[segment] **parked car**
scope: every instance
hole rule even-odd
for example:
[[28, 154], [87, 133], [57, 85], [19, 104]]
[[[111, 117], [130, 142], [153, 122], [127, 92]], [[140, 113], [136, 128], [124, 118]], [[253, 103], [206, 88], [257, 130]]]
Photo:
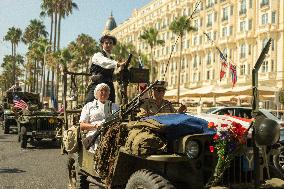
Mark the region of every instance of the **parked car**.
[[[283, 174], [284, 172], [284, 121], [283, 121], [279, 119], [273, 114], [272, 114], [270, 110], [264, 109], [259, 109], [260, 115], [261, 115], [267, 118], [277, 121], [280, 126], [280, 137], [279, 141], [281, 145], [279, 149], [280, 151], [281, 152], [273, 157], [273, 162], [276, 168], [280, 170]], [[252, 118], [252, 108], [250, 107], [240, 107], [236, 106], [234, 107], [215, 107], [210, 109], [205, 113], [210, 114], [214, 114], [223, 115], [227, 114], [229, 115], [236, 116], [244, 118]]]

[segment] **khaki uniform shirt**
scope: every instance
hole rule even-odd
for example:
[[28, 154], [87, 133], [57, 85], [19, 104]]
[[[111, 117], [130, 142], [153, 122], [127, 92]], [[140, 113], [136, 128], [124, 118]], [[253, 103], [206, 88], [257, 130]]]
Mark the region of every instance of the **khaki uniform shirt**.
[[139, 117], [145, 117], [154, 115], [158, 113], [175, 113], [176, 111], [172, 105], [171, 102], [167, 101], [168, 100], [163, 100], [160, 106], [158, 105], [154, 99], [146, 99], [143, 104], [142, 104], [140, 108], [140, 112], [138, 114]]

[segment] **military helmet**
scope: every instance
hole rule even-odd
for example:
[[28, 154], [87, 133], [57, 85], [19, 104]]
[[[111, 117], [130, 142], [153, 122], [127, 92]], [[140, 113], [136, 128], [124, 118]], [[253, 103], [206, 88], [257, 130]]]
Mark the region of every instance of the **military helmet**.
[[165, 81], [158, 81], [153, 87], [153, 89], [161, 88], [166, 89], [167, 89], [167, 82]]
[[256, 127], [256, 134], [255, 138], [257, 143], [260, 145], [271, 145], [277, 142], [280, 136], [280, 127], [278, 123], [274, 120], [265, 118], [266, 119], [264, 119], [258, 123], [256, 121], [255, 129]]

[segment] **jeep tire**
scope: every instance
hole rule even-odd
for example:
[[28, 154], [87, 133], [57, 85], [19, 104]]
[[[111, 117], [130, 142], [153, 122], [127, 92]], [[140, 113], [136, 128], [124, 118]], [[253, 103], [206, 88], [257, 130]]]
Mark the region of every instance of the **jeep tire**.
[[273, 163], [276, 168], [284, 174], [284, 146], [281, 146], [279, 149], [280, 153], [278, 154], [273, 156]]
[[78, 160], [78, 155], [76, 154], [70, 154], [68, 158], [67, 169], [68, 167], [69, 184], [69, 188], [72, 189], [89, 189], [89, 183], [87, 180], [87, 176], [83, 174], [79, 171], [78, 163], [77, 158]]
[[3, 128], [4, 126], [4, 134], [9, 134], [9, 132], [10, 128], [7, 120], [5, 120], [4, 123]]
[[28, 138], [26, 134], [26, 128], [24, 127], [20, 127], [19, 138], [21, 148], [26, 148], [27, 146], [27, 142]]
[[175, 189], [175, 188], [168, 180], [163, 177], [148, 170], [144, 169], [136, 171], [132, 174], [128, 181], [125, 189], [167, 189]]
[[26, 148], [27, 146], [27, 135], [23, 134], [20, 134], [20, 144], [21, 148]]

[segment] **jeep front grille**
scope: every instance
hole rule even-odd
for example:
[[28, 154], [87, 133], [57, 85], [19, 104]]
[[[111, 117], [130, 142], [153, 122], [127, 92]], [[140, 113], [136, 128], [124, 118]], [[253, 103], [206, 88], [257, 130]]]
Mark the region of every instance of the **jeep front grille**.
[[57, 123], [56, 121], [52, 122], [48, 120], [50, 119], [54, 119], [55, 120], [58, 118], [48, 117], [37, 117], [31, 120], [33, 120], [32, 123], [33, 121], [32, 127], [33, 125], [33, 131], [55, 131], [57, 127]]

